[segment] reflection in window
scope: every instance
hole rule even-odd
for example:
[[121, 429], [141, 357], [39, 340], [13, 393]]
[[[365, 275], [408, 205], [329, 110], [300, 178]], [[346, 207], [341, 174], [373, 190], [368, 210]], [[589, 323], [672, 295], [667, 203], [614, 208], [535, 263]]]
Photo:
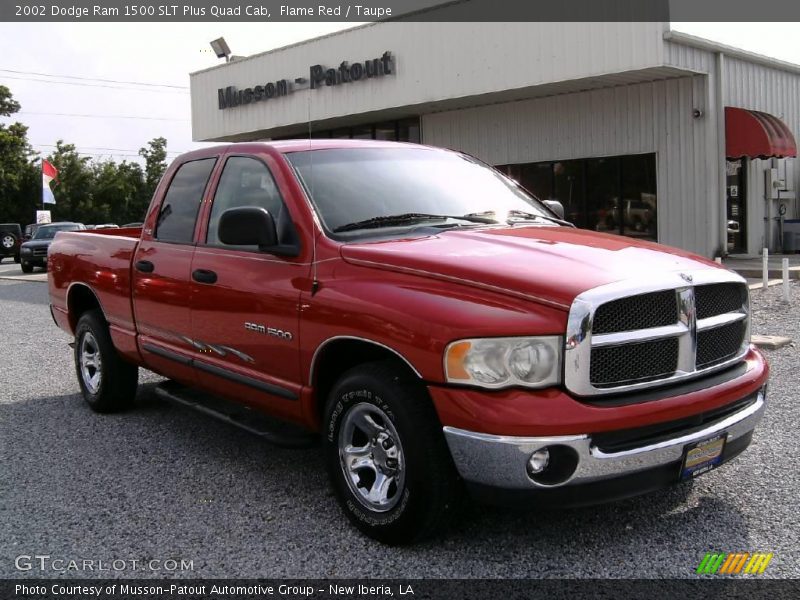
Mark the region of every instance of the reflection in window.
[[260, 207], [268, 211], [276, 222], [280, 220], [283, 209], [283, 201], [272, 176], [267, 167], [260, 161], [252, 158], [235, 156], [228, 159], [226, 163], [216, 192], [208, 225], [207, 241], [208, 245], [221, 245], [218, 235], [218, 226], [221, 215], [228, 209], [242, 207]]
[[184, 243], [192, 243], [196, 219], [205, 188], [216, 159], [211, 158], [187, 162], [181, 166], [173, 178], [160, 208], [156, 226], [155, 238], [161, 241]]

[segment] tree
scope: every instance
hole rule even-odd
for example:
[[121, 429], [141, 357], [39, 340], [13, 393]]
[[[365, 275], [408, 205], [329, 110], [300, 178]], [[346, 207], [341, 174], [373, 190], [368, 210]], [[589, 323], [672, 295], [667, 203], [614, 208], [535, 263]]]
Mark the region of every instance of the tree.
[[92, 187], [92, 199], [93, 203], [89, 214], [84, 216], [87, 222], [98, 223], [111, 222], [119, 224], [142, 220], [147, 203], [143, 201], [145, 193], [144, 173], [138, 164], [125, 161], [119, 164], [110, 161], [92, 163], [93, 182]]
[[15, 100], [14, 100], [8, 87], [0, 85], [0, 116], [8, 117], [18, 112], [21, 108], [20, 104]]
[[[34, 163], [35, 155], [27, 139], [27, 127], [21, 123], [15, 122], [8, 125], [0, 124], [0, 221], [27, 223], [31, 221], [35, 214], [37, 200], [42, 196], [37, 183], [37, 168]], [[20, 110], [21, 106], [13, 97], [8, 87], [0, 85], [0, 117], [10, 117]]]
[[[139, 151], [145, 162], [144, 170], [138, 163], [124, 161], [118, 164], [110, 160], [93, 161], [79, 153], [74, 145], [58, 140], [55, 149], [47, 158], [58, 171], [57, 181], [52, 186], [57, 204], [47, 206], [52, 212], [53, 220], [69, 220], [93, 224], [112, 222], [119, 224], [143, 220], [152, 195], [167, 166], [166, 158], [167, 139], [158, 136]], [[17, 222], [24, 225], [33, 222], [36, 210], [42, 207], [41, 168], [38, 154], [34, 152], [27, 140], [27, 127], [21, 123], [15, 122], [8, 125], [0, 124], [0, 222]], [[20, 110], [20, 106], [6, 86], [0, 86], [0, 117], [10, 117]]]
[[146, 186], [145, 191], [148, 201], [152, 196], [161, 178], [167, 167], [166, 156], [167, 139], [161, 137], [157, 137], [148, 142], [149, 147], [140, 149], [139, 153], [145, 160], [145, 180]]

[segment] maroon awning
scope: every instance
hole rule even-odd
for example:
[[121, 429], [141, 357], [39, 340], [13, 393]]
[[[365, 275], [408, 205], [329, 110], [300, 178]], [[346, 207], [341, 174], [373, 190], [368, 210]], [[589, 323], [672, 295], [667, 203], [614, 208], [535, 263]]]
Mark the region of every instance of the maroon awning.
[[797, 157], [797, 151], [795, 139], [790, 129], [778, 118], [768, 113], [732, 107], [725, 107], [726, 153], [727, 158], [736, 159], [744, 157], [753, 158], [772, 158]]

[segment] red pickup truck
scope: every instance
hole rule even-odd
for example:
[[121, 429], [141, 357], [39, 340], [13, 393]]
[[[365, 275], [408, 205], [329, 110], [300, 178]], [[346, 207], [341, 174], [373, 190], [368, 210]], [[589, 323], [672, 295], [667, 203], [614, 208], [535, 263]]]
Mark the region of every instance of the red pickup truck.
[[[749, 295], [744, 279], [708, 260], [671, 248], [619, 236], [577, 229], [562, 220], [557, 206], [540, 202], [504, 175], [465, 154], [411, 144], [326, 140], [223, 145], [182, 155], [169, 167], [156, 191], [142, 228], [59, 233], [49, 251], [51, 312], [57, 325], [73, 335], [77, 378], [87, 403], [101, 413], [127, 407], [136, 395], [138, 367], [166, 376], [157, 393], [258, 432], [288, 446], [318, 435], [335, 494], [348, 517], [366, 534], [388, 543], [406, 543], [430, 534], [446, 522], [466, 490], [489, 503], [583, 505], [639, 494], [698, 476], [745, 450], [764, 411], [768, 366], [749, 340]], [[252, 426], [251, 419], [267, 415], [279, 424]]]

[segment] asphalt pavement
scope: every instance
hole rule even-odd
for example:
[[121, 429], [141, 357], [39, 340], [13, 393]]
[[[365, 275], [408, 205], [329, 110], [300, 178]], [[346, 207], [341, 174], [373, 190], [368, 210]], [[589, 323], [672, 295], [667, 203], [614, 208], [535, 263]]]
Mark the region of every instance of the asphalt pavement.
[[[318, 450], [284, 450], [202, 415], [161, 402], [152, 394], [157, 377], [144, 373], [135, 409], [108, 417], [92, 413], [79, 396], [68, 335], [57, 329], [49, 316], [46, 282], [0, 279], [0, 335], [3, 351], [0, 378], [0, 577], [381, 577], [490, 578], [559, 577], [691, 577], [705, 552], [774, 552], [766, 577], [800, 577], [800, 512], [797, 507], [800, 408], [797, 401], [798, 344], [768, 354], [772, 369], [767, 413], [749, 450], [733, 462], [688, 484], [623, 502], [584, 509], [519, 512], [469, 505], [457, 526], [443, 536], [415, 547], [389, 548], [365, 538], [349, 525], [331, 495]], [[779, 289], [753, 293], [754, 333], [780, 333], [800, 340], [800, 287], [794, 283], [794, 304], [788, 308], [777, 300]], [[20, 272], [7, 261], [0, 265], [0, 278]]]

